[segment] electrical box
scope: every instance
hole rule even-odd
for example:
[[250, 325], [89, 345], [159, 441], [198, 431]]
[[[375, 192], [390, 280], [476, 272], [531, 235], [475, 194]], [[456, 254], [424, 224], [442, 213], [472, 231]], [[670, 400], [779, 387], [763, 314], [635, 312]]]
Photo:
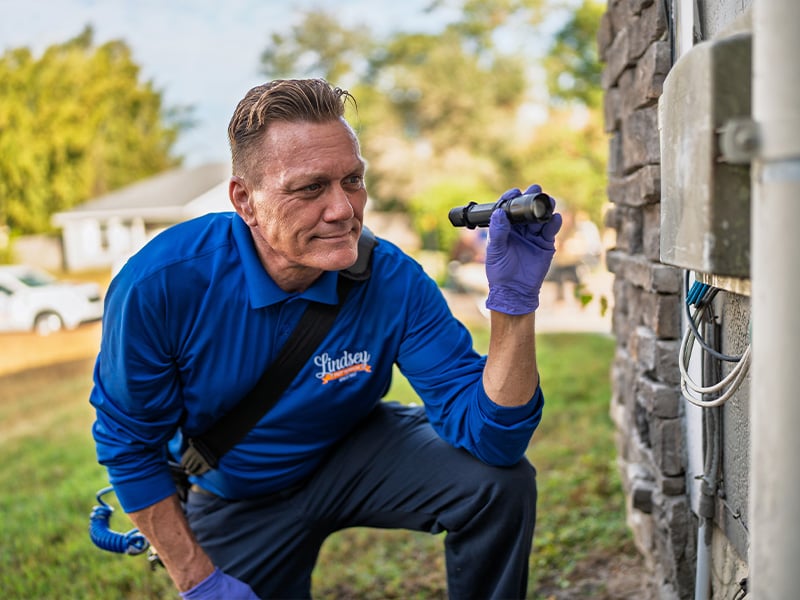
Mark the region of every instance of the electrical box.
[[731, 36], [698, 44], [680, 58], [666, 76], [658, 108], [661, 152], [661, 223], [660, 254], [662, 262], [703, 273], [739, 278], [749, 278], [750, 252], [750, 164], [737, 164], [724, 158], [720, 146], [720, 135], [732, 121], [751, 118], [751, 33], [738, 33]]

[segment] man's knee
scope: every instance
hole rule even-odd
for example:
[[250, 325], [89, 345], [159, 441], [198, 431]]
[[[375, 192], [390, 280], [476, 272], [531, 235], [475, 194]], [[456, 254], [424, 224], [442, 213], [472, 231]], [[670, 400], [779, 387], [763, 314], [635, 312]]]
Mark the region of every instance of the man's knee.
[[499, 467], [483, 464], [471, 470], [468, 479], [464, 484], [473, 487], [473, 499], [483, 506], [501, 505], [503, 512], [518, 515], [523, 512], [535, 512], [537, 497], [536, 472], [534, 468], [527, 459], [524, 458], [514, 465], [509, 467]]
[[460, 503], [451, 507], [443, 517], [441, 522], [446, 530], [455, 535], [450, 537], [451, 542], [456, 543], [471, 535], [477, 535], [487, 545], [493, 540], [508, 546], [511, 540], [516, 540], [523, 545], [529, 544], [535, 527], [537, 495], [535, 470], [526, 459], [510, 467], [496, 467], [477, 462], [463, 476], [460, 487], [462, 494]]
[[531, 507], [535, 508], [537, 496], [536, 473], [535, 469], [525, 457], [512, 467], [493, 467], [494, 480], [505, 502], [518, 504], [520, 508]]

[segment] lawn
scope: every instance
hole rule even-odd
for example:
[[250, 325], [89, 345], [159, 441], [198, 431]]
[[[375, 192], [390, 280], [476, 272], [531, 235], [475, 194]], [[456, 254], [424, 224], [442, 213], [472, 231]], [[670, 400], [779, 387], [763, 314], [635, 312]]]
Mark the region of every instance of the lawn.
[[[92, 414], [86, 400], [89, 390], [92, 361], [86, 358], [6, 375], [0, 379], [0, 453], [4, 466], [0, 473], [0, 520], [0, 599], [62, 598], [146, 599], [178, 597], [163, 570], [151, 571], [145, 558], [110, 554], [94, 548], [87, 535], [89, 513], [96, 503], [94, 494], [108, 482], [102, 468], [97, 465], [89, 432]], [[616, 468], [612, 424], [608, 415], [610, 365], [615, 345], [610, 337], [595, 334], [550, 334], [538, 336], [538, 352], [546, 399], [545, 416], [527, 453], [539, 472], [539, 510], [531, 566], [530, 596], [534, 598], [610, 598], [601, 571], [587, 584], [587, 566], [632, 564], [636, 556], [625, 521], [624, 501]], [[406, 532], [357, 529], [338, 533], [326, 541], [314, 579], [314, 598], [446, 598], [441, 537]], [[388, 396], [393, 399], [412, 400], [407, 383], [399, 379]], [[114, 530], [127, 531], [131, 524], [119, 509], [110, 520]], [[486, 348], [486, 331], [476, 331], [476, 346]]]

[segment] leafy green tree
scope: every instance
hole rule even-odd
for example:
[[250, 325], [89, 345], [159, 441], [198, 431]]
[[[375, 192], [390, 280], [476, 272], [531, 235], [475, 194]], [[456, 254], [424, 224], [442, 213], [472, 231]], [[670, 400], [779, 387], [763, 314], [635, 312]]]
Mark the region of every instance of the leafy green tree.
[[169, 122], [159, 93], [150, 82], [139, 81], [139, 67], [134, 63], [129, 47], [122, 41], [111, 41], [97, 47], [93, 43], [93, 30], [88, 26], [80, 35], [62, 44], [51, 46], [37, 59], [27, 47], [8, 50], [0, 58], [0, 222], [14, 233], [44, 232], [50, 229], [50, 216], [91, 198], [176, 165], [181, 161], [171, 153], [181, 125]]
[[[563, 0], [462, 0], [460, 6], [461, 16], [454, 25], [461, 35], [482, 47], [495, 46], [497, 34], [502, 35], [504, 29], [515, 23], [527, 24], [529, 33], [535, 34], [537, 28], [545, 19], [549, 15], [564, 8], [570, 2]], [[444, 5], [447, 0], [435, 0], [430, 8], [432, 10]]]
[[[321, 76], [338, 85], [346, 85], [358, 100], [358, 109], [347, 116], [357, 128], [363, 153], [369, 162], [367, 185], [377, 209], [407, 209], [427, 243], [437, 241], [445, 250], [454, 237], [448, 234], [447, 203], [489, 202], [506, 189], [537, 182], [570, 199], [570, 205], [588, 209], [593, 218], [601, 212], [598, 191], [603, 189], [605, 141], [601, 130], [590, 121], [578, 127], [572, 114], [576, 109], [587, 115], [587, 99], [600, 84], [591, 78], [570, 97], [564, 89], [551, 88], [552, 98], [536, 97], [534, 66], [572, 74], [575, 79], [583, 78], [582, 66], [593, 64], [588, 41], [593, 38], [590, 10], [575, 9], [576, 0], [461, 0], [459, 17], [434, 34], [415, 31], [396, 32], [383, 39], [373, 38], [366, 28], [341, 25], [333, 13], [308, 13], [288, 34], [275, 36], [262, 56], [263, 72], [270, 77]], [[533, 55], [529, 42], [546, 36], [545, 21], [560, 10], [564, 23], [547, 58], [544, 44]], [[549, 110], [548, 121], [539, 126], [522, 118], [526, 109], [538, 101], [540, 112]], [[429, 11], [453, 7], [453, 2], [433, 1]], [[566, 82], [567, 75], [552, 81]], [[585, 58], [585, 64], [571, 57]]]
[[540, 126], [526, 153], [529, 160], [520, 165], [520, 172], [530, 171], [529, 165], [536, 165], [538, 177], [547, 182], [550, 193], [563, 200], [562, 204], [571, 210], [583, 212], [601, 228], [606, 198], [606, 169], [608, 148], [607, 137], [603, 129], [601, 75], [602, 69], [595, 42], [604, 6], [597, 0], [583, 0], [556, 34], [543, 62], [547, 76], [550, 105], [547, 122]]
[[519, 104], [526, 85], [522, 60], [490, 51], [475, 51], [465, 44], [457, 29], [452, 27], [439, 34], [399, 34], [387, 43], [381, 56], [373, 62], [372, 68], [380, 73], [381, 78], [377, 81], [378, 89], [383, 88], [392, 101], [395, 111], [403, 117], [405, 133], [410, 137], [428, 139], [436, 153], [446, 152], [455, 147], [465, 147], [478, 154], [485, 153], [491, 140], [494, 118], [501, 114], [512, 114]]
[[606, 168], [608, 141], [597, 111], [554, 108], [549, 111], [548, 120], [536, 129], [535, 137], [521, 150], [519, 162], [516, 169], [520, 181], [541, 183], [546, 192], [556, 198], [560, 211], [582, 212], [599, 227], [602, 226], [603, 212], [606, 202]]
[[346, 27], [340, 24], [333, 14], [323, 11], [316, 10], [301, 13], [302, 21], [287, 34], [275, 33], [271, 35], [270, 45], [261, 53], [261, 70], [269, 79], [307, 76], [324, 78], [332, 83], [341, 84], [352, 77], [365, 66], [365, 58], [372, 50], [373, 40], [368, 27], [364, 26]]
[[557, 102], [576, 102], [591, 108], [598, 108], [602, 102], [602, 92], [601, 83], [602, 65], [599, 59], [596, 41], [599, 24], [606, 5], [596, 0], [583, 0], [570, 19], [556, 35], [545, 62], [549, 90], [552, 99]]
[[489, 43], [475, 43], [479, 33], [474, 29], [467, 35], [457, 23], [439, 33], [397, 32], [382, 40], [374, 39], [366, 28], [341, 26], [333, 14], [309, 13], [287, 34], [273, 36], [272, 43], [262, 54], [262, 71], [270, 77], [321, 76], [340, 86], [343, 80], [358, 99], [358, 110], [349, 118], [357, 126], [364, 154], [369, 160], [368, 183], [372, 200], [380, 208], [407, 206], [410, 199], [441, 180], [463, 178], [463, 172], [480, 173], [485, 181], [496, 187], [502, 179], [503, 165], [508, 163], [506, 155], [507, 139], [502, 124], [512, 125], [517, 108], [524, 96], [526, 82], [523, 61], [518, 57], [501, 54]]
[[491, 202], [496, 199], [494, 193], [477, 178], [467, 176], [457, 180], [448, 179], [444, 178], [433, 183], [420, 194], [411, 198], [409, 205], [415, 228], [422, 236], [423, 247], [427, 249], [448, 249], [454, 246], [460, 234], [460, 230], [452, 226], [447, 218], [441, 219], [442, 215], [446, 216], [451, 208], [463, 205], [467, 203], [466, 199], [480, 203]]

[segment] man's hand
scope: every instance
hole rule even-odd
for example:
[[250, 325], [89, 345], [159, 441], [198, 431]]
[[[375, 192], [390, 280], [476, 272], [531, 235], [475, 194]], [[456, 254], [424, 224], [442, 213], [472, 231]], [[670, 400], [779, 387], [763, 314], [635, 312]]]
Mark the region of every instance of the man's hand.
[[[496, 210], [492, 213], [489, 229], [489, 242], [486, 253], [486, 272], [489, 285], [489, 293], [486, 303], [487, 309], [511, 315], [527, 314], [535, 311], [539, 304], [539, 291], [550, 266], [555, 250], [555, 236], [561, 228], [562, 216], [555, 212], [548, 223], [511, 224], [503, 210]], [[523, 194], [515, 188], [504, 193], [499, 200], [510, 200]], [[542, 193], [540, 185], [531, 185], [524, 194]]]
[[194, 587], [187, 591], [181, 593], [180, 596], [186, 600], [258, 600], [258, 598], [248, 585], [233, 577], [227, 575], [218, 568], [216, 568], [211, 575]]

